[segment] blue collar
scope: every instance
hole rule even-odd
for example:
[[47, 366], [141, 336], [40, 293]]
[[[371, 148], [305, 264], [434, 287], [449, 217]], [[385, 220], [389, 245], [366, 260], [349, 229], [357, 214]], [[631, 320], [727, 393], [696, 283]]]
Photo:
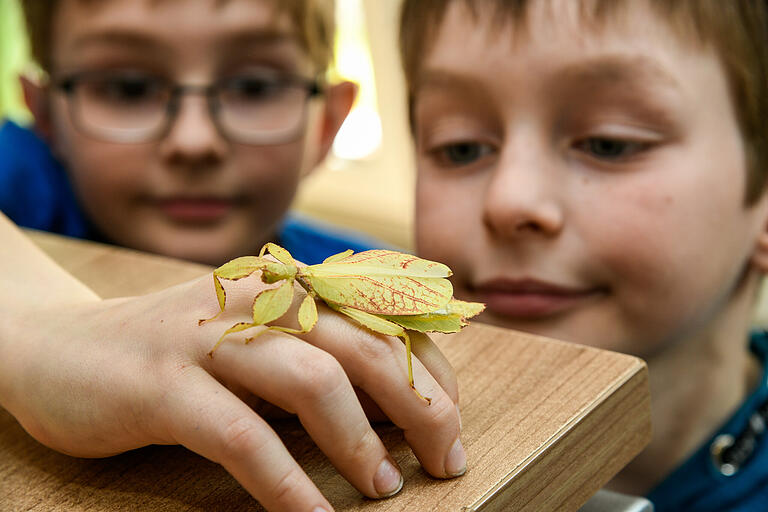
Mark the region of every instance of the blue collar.
[[672, 511], [768, 510], [764, 496], [768, 482], [768, 436], [763, 415], [768, 415], [768, 334], [763, 331], [753, 333], [750, 340], [750, 349], [763, 365], [763, 375], [759, 385], [727, 422], [698, 449], [695, 453], [649, 493], [648, 498], [654, 503], [656, 512]]

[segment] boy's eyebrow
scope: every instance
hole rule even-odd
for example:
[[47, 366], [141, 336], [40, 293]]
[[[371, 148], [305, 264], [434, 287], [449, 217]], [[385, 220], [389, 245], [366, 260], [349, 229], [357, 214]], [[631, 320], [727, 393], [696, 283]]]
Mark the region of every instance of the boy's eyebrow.
[[621, 85], [632, 86], [642, 83], [679, 88], [680, 84], [675, 78], [653, 59], [643, 56], [611, 55], [605, 55], [567, 66], [557, 72], [558, 78], [568, 82], [592, 82], [598, 84]]
[[[80, 50], [92, 44], [111, 44], [117, 46], [126, 46], [155, 52], [162, 49], [164, 44], [156, 38], [133, 30], [110, 29], [102, 31], [89, 33], [75, 39], [72, 46], [76, 50]], [[295, 43], [295, 35], [287, 31], [265, 29], [259, 30], [248, 29], [226, 34], [223, 38], [222, 45], [269, 44]]]
[[[556, 82], [563, 84], [580, 82], [585, 83], [606, 84], [620, 86], [635, 86], [641, 83], [646, 84], [650, 83], [677, 88], [681, 87], [679, 82], [659, 64], [646, 56], [604, 55], [557, 69], [555, 73]], [[472, 73], [427, 68], [420, 71], [414, 82], [414, 90], [429, 87], [442, 88], [446, 87], [472, 90], [484, 87], [484, 81], [475, 77]]]
[[475, 78], [471, 73], [462, 73], [439, 69], [422, 69], [414, 82], [414, 91], [427, 87], [439, 88], [470, 89], [470, 90], [484, 87], [482, 80]]
[[226, 44], [242, 45], [253, 44], [282, 44], [286, 43], [293, 44], [298, 44], [297, 36], [294, 32], [276, 29], [272, 30], [265, 29], [256, 31], [252, 30], [243, 30], [228, 34], [224, 38]]
[[77, 50], [81, 50], [93, 44], [109, 44], [117, 46], [127, 46], [155, 51], [162, 45], [152, 38], [136, 32], [128, 30], [115, 30], [113, 29], [96, 32], [91, 32], [76, 38], [73, 42], [73, 49]]

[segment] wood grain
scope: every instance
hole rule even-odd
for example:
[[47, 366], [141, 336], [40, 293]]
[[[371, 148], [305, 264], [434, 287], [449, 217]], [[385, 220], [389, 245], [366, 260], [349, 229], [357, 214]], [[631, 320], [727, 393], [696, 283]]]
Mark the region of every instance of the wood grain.
[[[626, 464], [650, 441], [650, 408], [646, 364], [633, 357], [474, 323], [459, 334], [435, 338], [456, 369], [460, 385], [463, 427], [462, 440], [467, 453], [469, 470], [462, 478], [440, 481], [424, 473], [398, 430], [389, 424], [375, 427], [403, 471], [406, 485], [398, 496], [380, 501], [365, 499], [343, 479], [315, 447], [296, 421], [287, 420], [271, 423], [296, 458], [338, 511], [415, 511], [576, 510]], [[150, 510], [157, 511], [262, 510], [257, 503], [219, 466], [179, 447], [151, 446], [111, 458], [90, 460], [68, 457], [47, 449], [29, 437], [6, 411], [0, 409], [0, 511], [105, 511]], [[32, 233], [33, 240], [63, 266], [104, 297], [136, 294], [168, 286], [210, 272], [207, 267], [109, 247]]]

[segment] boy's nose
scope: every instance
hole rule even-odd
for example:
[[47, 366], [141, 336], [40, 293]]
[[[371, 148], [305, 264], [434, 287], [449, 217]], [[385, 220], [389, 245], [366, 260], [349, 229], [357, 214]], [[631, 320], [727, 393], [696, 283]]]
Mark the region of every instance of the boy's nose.
[[546, 165], [544, 158], [536, 157], [530, 152], [521, 152], [526, 155], [524, 159], [517, 155], [502, 155], [492, 172], [492, 176], [485, 193], [483, 209], [483, 223], [494, 235], [502, 237], [540, 236], [555, 236], [563, 229], [564, 213], [557, 192], [561, 187], [554, 186], [557, 178]]
[[161, 151], [166, 159], [198, 166], [216, 164], [224, 158], [228, 143], [219, 131], [212, 117], [206, 97], [202, 95], [190, 94], [181, 98], [176, 116], [172, 120], [169, 130], [161, 144]]

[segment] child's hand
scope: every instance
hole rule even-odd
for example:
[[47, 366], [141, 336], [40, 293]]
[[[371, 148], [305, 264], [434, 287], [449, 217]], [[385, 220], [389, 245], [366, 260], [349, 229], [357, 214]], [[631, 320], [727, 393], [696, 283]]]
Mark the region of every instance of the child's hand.
[[255, 288], [263, 286], [258, 279], [248, 281], [227, 296], [232, 313], [199, 327], [197, 321], [218, 311], [210, 276], [143, 297], [91, 302], [12, 315], [11, 322], [1, 328], [0, 339], [18, 340], [0, 345], [0, 401], [39, 442], [74, 456], [106, 456], [150, 444], [180, 444], [222, 465], [270, 511], [332, 509], [294, 460], [273, 431], [254, 410], [268, 402], [294, 414], [341, 473], [367, 497], [386, 496], [399, 488], [400, 473], [386, 468], [392, 460], [369, 424], [352, 386], [360, 387], [396, 425], [404, 429], [406, 438], [427, 472], [437, 477], [456, 476], [464, 471], [464, 452], [456, 442], [459, 436], [458, 398], [456, 380], [446, 360], [426, 336], [415, 337], [414, 368], [421, 392], [433, 398], [430, 407], [407, 386], [404, 345], [396, 338], [378, 337], [322, 307], [317, 327], [302, 340], [282, 333], [266, 333], [248, 346], [242, 343], [243, 336], [232, 335], [220, 346], [212, 360], [206, 355], [223, 331], [237, 321], [247, 320]]

